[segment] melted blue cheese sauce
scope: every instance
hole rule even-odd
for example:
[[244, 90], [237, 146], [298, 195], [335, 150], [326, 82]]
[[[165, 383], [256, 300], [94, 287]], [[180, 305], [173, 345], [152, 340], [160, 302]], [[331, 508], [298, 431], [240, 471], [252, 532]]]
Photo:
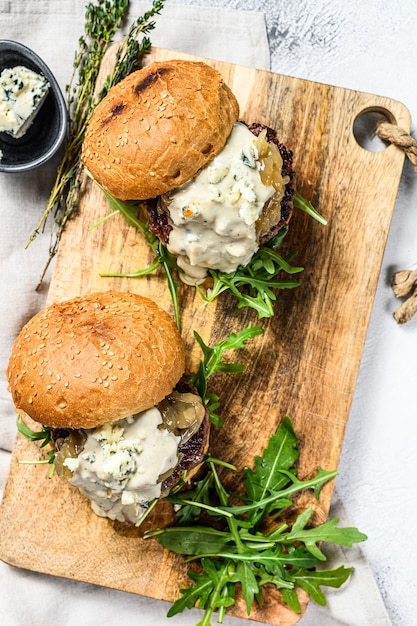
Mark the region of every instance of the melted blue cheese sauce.
[[262, 183], [260, 175], [261, 164], [258, 158], [258, 152], [254, 143], [255, 137], [245, 125], [237, 122], [223, 150], [202, 170], [193, 179], [161, 197], [162, 205], [168, 209], [172, 228], [167, 246], [169, 250], [177, 256], [183, 282], [197, 284], [203, 281], [209, 268], [229, 273], [235, 270], [238, 266], [247, 264], [258, 248], [256, 233], [256, 221], [260, 215], [265, 203], [275, 194], [275, 189]]
[[85, 496], [90, 499], [93, 510], [97, 515], [115, 520], [136, 523], [152, 500], [159, 497], [161, 493], [160, 477], [176, 467], [178, 461], [177, 452], [180, 438], [167, 430], [157, 428], [162, 422], [161, 412], [155, 407], [139, 414], [98, 428], [85, 431], [87, 438], [83, 450], [77, 458], [68, 458], [63, 462], [73, 473], [70, 483], [78, 487]]
[[22, 137], [26, 132], [44, 101], [49, 91], [49, 84], [43, 76], [23, 66], [15, 66], [17, 67], [4, 69], [0, 75], [0, 132], [5, 132], [16, 138]]

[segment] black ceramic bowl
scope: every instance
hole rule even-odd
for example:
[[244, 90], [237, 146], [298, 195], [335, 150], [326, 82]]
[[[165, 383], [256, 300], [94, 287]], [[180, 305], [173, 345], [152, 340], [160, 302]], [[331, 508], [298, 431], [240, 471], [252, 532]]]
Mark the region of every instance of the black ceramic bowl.
[[0, 148], [2, 155], [0, 162], [0, 172], [20, 172], [32, 169], [42, 165], [54, 155], [64, 140], [67, 130], [67, 112], [66, 103], [56, 80], [51, 71], [38, 55], [22, 44], [12, 41], [0, 40], [0, 74], [4, 69], [22, 65], [44, 76], [50, 84], [49, 92], [30, 127], [22, 137], [17, 139], [6, 133], [0, 131]]

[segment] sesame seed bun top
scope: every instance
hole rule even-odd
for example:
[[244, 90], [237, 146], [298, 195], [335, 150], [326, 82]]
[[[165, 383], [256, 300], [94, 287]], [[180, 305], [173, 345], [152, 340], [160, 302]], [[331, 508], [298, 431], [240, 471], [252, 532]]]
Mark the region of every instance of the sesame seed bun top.
[[181, 377], [185, 369], [183, 343], [174, 321], [151, 300], [135, 294], [110, 291], [87, 295], [49, 306], [32, 318], [23, 328], [14, 343], [6, 372], [10, 389], [17, 411], [46, 426], [57, 428], [91, 428], [116, 421], [152, 407], [168, 395]]
[[239, 110], [237, 101], [217, 70], [204, 63], [178, 60], [151, 63], [148, 67], [132, 73], [113, 87], [95, 109], [87, 129], [82, 151], [83, 162], [94, 178], [112, 195], [123, 200], [141, 200], [153, 198], [177, 187], [191, 178], [215, 156], [222, 150], [238, 116]]

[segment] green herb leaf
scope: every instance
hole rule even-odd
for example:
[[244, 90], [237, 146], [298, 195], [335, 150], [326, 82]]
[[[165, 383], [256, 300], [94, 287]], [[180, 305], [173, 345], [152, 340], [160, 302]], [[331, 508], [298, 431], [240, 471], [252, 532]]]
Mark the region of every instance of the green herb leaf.
[[[188, 573], [193, 585], [181, 591], [183, 597], [175, 602], [168, 615], [173, 615], [196, 605], [205, 611], [199, 625], [208, 626], [214, 611], [218, 610], [218, 622], [222, 621], [226, 608], [235, 602], [235, 584], [239, 582], [249, 615], [255, 601], [262, 602], [262, 586], [272, 584], [281, 591], [282, 600], [294, 611], [300, 612], [301, 608], [296, 589], [303, 588], [319, 605], [326, 602], [321, 586], [341, 587], [353, 570], [342, 566], [333, 570], [316, 569], [327, 558], [319, 547], [324, 541], [350, 546], [367, 538], [355, 528], [337, 528], [338, 520], [330, 520], [316, 527], [308, 528], [312, 513], [311, 507], [301, 512], [289, 529], [287, 522], [279, 522], [280, 513], [286, 513], [292, 505], [291, 497], [306, 489], [312, 489], [318, 497], [322, 486], [337, 474], [319, 468], [316, 476], [305, 481], [298, 479], [294, 465], [298, 457], [297, 441], [290, 419], [286, 416], [270, 439], [263, 455], [254, 459], [254, 470], [245, 469], [243, 485], [246, 493], [240, 495], [228, 493], [216, 470], [219, 463], [210, 458], [208, 475], [190, 491], [168, 496], [166, 500], [179, 505], [179, 522], [172, 527], [158, 530], [146, 535], [156, 537], [161, 544], [173, 551], [193, 559], [199, 558], [203, 569], [203, 574]], [[273, 511], [276, 527], [265, 534], [263, 530], [263, 520]], [[206, 360], [212, 356], [210, 349], [203, 345], [202, 349]], [[207, 523], [207, 519], [215, 521], [215, 526]], [[240, 499], [242, 504], [232, 503]]]
[[258, 335], [263, 333], [263, 329], [258, 327], [248, 327], [237, 333], [231, 333], [229, 337], [215, 344], [211, 347], [206, 345], [200, 335], [194, 331], [194, 336], [201, 349], [203, 354], [203, 358], [200, 363], [198, 371], [191, 377], [191, 381], [196, 387], [205, 404], [209, 407], [211, 423], [219, 427], [222, 423], [222, 418], [215, 413], [219, 405], [219, 399], [217, 395], [208, 392], [207, 387], [208, 378], [216, 372], [238, 373], [244, 371], [245, 367], [239, 364], [224, 361], [224, 353], [229, 350], [244, 348], [247, 341]]
[[316, 528], [310, 528], [306, 529], [305, 527], [309, 520], [313, 511], [310, 507], [301, 515], [297, 519], [292, 528], [291, 532], [281, 536], [282, 543], [292, 545], [297, 542], [302, 542], [306, 547], [309, 552], [319, 560], [325, 561], [326, 557], [320, 549], [317, 544], [324, 542], [329, 542], [350, 547], [355, 543], [366, 540], [366, 536], [355, 528], [337, 528], [336, 525], [340, 520], [336, 518], [328, 521]]
[[[262, 457], [255, 457], [255, 469], [245, 468], [244, 472], [245, 482], [245, 487], [249, 498], [252, 502], [256, 501], [260, 502], [268, 495], [281, 489], [288, 484], [288, 478], [281, 470], [288, 470], [293, 466], [299, 455], [299, 451], [297, 447], [297, 438], [294, 432], [290, 418], [286, 415], [282, 421], [280, 427], [275, 434], [269, 438], [268, 445], [264, 452]], [[257, 515], [255, 511], [252, 515]]]
[[27, 426], [22, 420], [20, 415], [17, 416], [16, 425], [18, 430], [27, 440], [32, 441], [41, 441], [40, 448], [44, 447], [51, 442], [50, 428], [46, 427], [42, 427], [42, 429], [38, 431], [34, 431]]
[[305, 590], [318, 605], [326, 606], [326, 598], [319, 586], [327, 586], [335, 588], [339, 588], [351, 575], [353, 568], [347, 568], [341, 566], [334, 570], [298, 570], [289, 574], [289, 578], [293, 580], [295, 584]]
[[159, 539], [159, 542], [165, 547], [176, 553], [189, 556], [202, 555], [210, 555], [215, 553], [224, 551], [230, 538], [229, 533], [209, 527], [199, 527], [198, 525], [189, 527], [176, 526], [167, 528]]
[[259, 318], [271, 317], [274, 315], [273, 304], [277, 298], [275, 290], [294, 288], [299, 286], [299, 281], [276, 279], [280, 271], [289, 274], [294, 274], [302, 271], [303, 267], [293, 266], [289, 263], [294, 254], [284, 257], [280, 255], [277, 251], [288, 231], [288, 227], [286, 225], [273, 239], [261, 246], [246, 266], [239, 266], [234, 272], [228, 273], [212, 270], [208, 271], [213, 279], [213, 286], [204, 293], [202, 289], [198, 287], [201, 296], [207, 302], [211, 302], [227, 289], [236, 299], [238, 308], [250, 307], [256, 310]]
[[[51, 435], [51, 428], [42, 426], [42, 429], [38, 431], [34, 431], [27, 426], [22, 420], [20, 415], [17, 416], [16, 424], [18, 432], [24, 436], [29, 441], [41, 441], [39, 448], [43, 448], [47, 445], [52, 442]], [[43, 461], [19, 461], [23, 464], [48, 464], [52, 465], [51, 469], [49, 473], [49, 478], [52, 478], [54, 472], [55, 450], [51, 449], [47, 454], [48, 459]]]
[[250, 565], [246, 562], [240, 562], [237, 567], [237, 578], [240, 583], [242, 587], [242, 594], [245, 601], [248, 615], [250, 614], [255, 596], [259, 593], [259, 586], [255, 575]]
[[178, 270], [176, 259], [153, 233], [149, 229], [149, 225], [148, 220], [144, 220], [140, 217], [143, 212], [140, 203], [134, 202], [126, 202], [115, 198], [104, 189], [100, 184], [95, 181], [96, 185], [99, 187], [106, 197], [112, 210], [111, 217], [119, 212], [130, 225], [140, 230], [153, 251], [154, 259], [152, 263], [149, 267], [141, 269], [128, 273], [113, 273], [109, 272], [99, 274], [105, 277], [115, 277], [138, 278], [153, 272], [161, 266], [165, 273], [173, 305], [174, 313], [174, 319], [179, 330], [181, 330], [181, 324], [177, 291], [178, 287], [178, 282], [174, 279], [173, 270]]
[[306, 200], [297, 190], [293, 200], [294, 207], [299, 209], [303, 211], [315, 219], [323, 225], [327, 225], [327, 220], [323, 217], [321, 215], [308, 200]]

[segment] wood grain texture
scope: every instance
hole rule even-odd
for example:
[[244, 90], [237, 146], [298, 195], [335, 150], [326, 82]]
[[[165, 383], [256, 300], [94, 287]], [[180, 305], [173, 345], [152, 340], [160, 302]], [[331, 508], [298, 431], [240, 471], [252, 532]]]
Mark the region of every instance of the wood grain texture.
[[[251, 323], [262, 326], [265, 332], [232, 357], [248, 365], [244, 375], [217, 375], [211, 382], [211, 389], [221, 396], [225, 426], [211, 435], [211, 453], [240, 467], [252, 463], [254, 454], [260, 454], [284, 414], [290, 415], [300, 441], [299, 476], [304, 477], [314, 474], [318, 466], [329, 470], [337, 468], [403, 163], [403, 153], [392, 146], [381, 152], [370, 153], [357, 144], [351, 129], [358, 114], [369, 109], [384, 111], [389, 120], [409, 131], [411, 119], [406, 108], [395, 100], [215, 61], [207, 61], [219, 69], [239, 100], [241, 120], [262, 122], [277, 129], [280, 140], [294, 151], [298, 188], [330, 222], [326, 228], [296, 210], [284, 246], [285, 251], [297, 250], [296, 263], [305, 267], [299, 288], [280, 293], [274, 319], [259, 321], [253, 311], [237, 311], [233, 299], [225, 295], [206, 307], [192, 288], [182, 286], [179, 292], [189, 371], [194, 371], [201, 356], [192, 336], [195, 329], [211, 344]], [[45, 466], [19, 465], [19, 460], [36, 457], [37, 447], [17, 437], [0, 514], [0, 557], [8, 563], [31, 570], [74, 579], [170, 601], [178, 597], [178, 589], [187, 584], [187, 567], [181, 558], [162, 549], [155, 541], [140, 539], [138, 530], [97, 518], [83, 498], [60, 478], [47, 479]], [[172, 312], [169, 293], [162, 274], [135, 279], [100, 277], [101, 272], [130, 272], [150, 264], [150, 252], [140, 234], [116, 216], [92, 230], [88, 229], [109, 212], [101, 192], [86, 180], [77, 216], [70, 222], [62, 240], [49, 294], [49, 303], [96, 290], [118, 289], [132, 291], [152, 297], [166, 310]], [[268, 589], [263, 610], [255, 609], [249, 618], [279, 626], [293, 624], [300, 618], [280, 604], [277, 594]], [[313, 504], [316, 524], [327, 518], [333, 485], [328, 484], [317, 503], [308, 493], [295, 503], [295, 507]], [[146, 527], [169, 523], [171, 516], [170, 508], [162, 504]], [[186, 55], [155, 48], [150, 59], [193, 58]], [[230, 613], [246, 618], [241, 600]], [[105, 74], [115, 55], [111, 49], [102, 69]]]

